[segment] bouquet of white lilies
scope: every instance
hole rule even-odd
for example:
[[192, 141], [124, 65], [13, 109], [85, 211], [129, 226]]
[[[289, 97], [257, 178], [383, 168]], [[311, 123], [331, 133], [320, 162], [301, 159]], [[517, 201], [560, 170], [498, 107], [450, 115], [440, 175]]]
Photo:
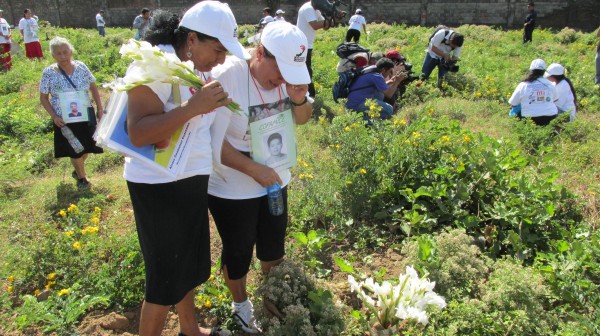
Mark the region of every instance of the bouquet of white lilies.
[[357, 282], [354, 277], [350, 275], [348, 279], [352, 292], [357, 292], [358, 296], [369, 310], [376, 315], [379, 323], [385, 329], [398, 325], [403, 320], [413, 319], [425, 326], [428, 322], [427, 311], [428, 306], [436, 306], [443, 309], [446, 305], [445, 299], [432, 291], [436, 283], [428, 281], [430, 279], [420, 278], [412, 266], [406, 266], [406, 274], [400, 274], [398, 284], [394, 286], [389, 282], [385, 281], [381, 284], [374, 282], [373, 278], [368, 278], [364, 281]]
[[[140, 71], [131, 71], [126, 74], [121, 84], [116, 84], [116, 89], [120, 91], [127, 91], [138, 86], [157, 81], [174, 84], [182, 84], [200, 89], [204, 85], [198, 76], [194, 71], [193, 62], [189, 61], [183, 62], [174, 54], [167, 53], [145, 41], [137, 41], [131, 38], [128, 43], [123, 45], [119, 51], [122, 57], [133, 60], [132, 65], [137, 67]], [[226, 106], [233, 112], [237, 112], [241, 111], [239, 104], [232, 102]]]

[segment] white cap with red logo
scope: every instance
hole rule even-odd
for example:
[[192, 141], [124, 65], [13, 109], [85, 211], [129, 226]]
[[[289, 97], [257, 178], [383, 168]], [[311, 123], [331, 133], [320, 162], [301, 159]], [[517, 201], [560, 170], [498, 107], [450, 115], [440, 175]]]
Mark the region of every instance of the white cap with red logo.
[[290, 84], [296, 85], [307, 84], [311, 81], [306, 64], [306, 60], [308, 49], [307, 39], [303, 32], [296, 26], [284, 21], [275, 21], [267, 25], [261, 33], [260, 42], [275, 58], [280, 71], [285, 81]]
[[180, 22], [179, 26], [184, 27], [197, 32], [217, 38], [225, 48], [234, 55], [242, 59], [249, 59], [250, 55], [242, 46], [237, 39], [237, 24], [234, 16], [228, 4], [217, 1], [201, 1], [186, 11]]

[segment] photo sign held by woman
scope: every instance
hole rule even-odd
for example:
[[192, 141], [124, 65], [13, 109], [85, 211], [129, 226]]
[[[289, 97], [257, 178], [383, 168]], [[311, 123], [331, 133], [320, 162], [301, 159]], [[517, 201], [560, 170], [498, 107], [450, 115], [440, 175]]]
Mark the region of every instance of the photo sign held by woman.
[[[189, 144], [192, 135], [196, 133], [198, 123], [193, 120], [186, 123], [172, 135], [170, 139], [160, 144], [148, 145], [137, 147], [132, 144], [127, 131], [127, 92], [114, 90], [107, 105], [106, 114], [101, 120], [94, 136], [98, 145], [130, 157], [135, 157], [154, 165], [162, 169], [173, 176], [176, 176], [181, 173], [189, 156], [190, 148]], [[178, 86], [174, 86], [174, 89], [178, 90]]]
[[287, 110], [280, 113], [250, 123], [250, 131], [252, 135], [252, 156], [255, 161], [273, 168], [290, 168], [296, 164], [296, 145], [294, 127], [294, 123], [291, 110]]
[[65, 91], [58, 93], [59, 102], [62, 113], [62, 117], [65, 123], [88, 122], [89, 118], [88, 109], [91, 105], [87, 91], [81, 90], [76, 91]]

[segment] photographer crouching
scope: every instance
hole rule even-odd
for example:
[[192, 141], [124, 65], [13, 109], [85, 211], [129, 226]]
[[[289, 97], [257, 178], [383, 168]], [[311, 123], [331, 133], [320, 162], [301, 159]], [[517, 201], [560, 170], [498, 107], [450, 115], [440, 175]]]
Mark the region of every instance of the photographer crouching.
[[414, 81], [419, 79], [419, 76], [415, 76], [412, 68], [412, 64], [407, 62], [405, 57], [396, 50], [391, 50], [386, 53], [385, 57], [391, 60], [394, 64], [394, 75], [397, 75], [401, 73], [405, 75], [401, 77], [403, 78], [398, 85], [397, 89], [394, 94], [390, 97], [384, 97], [384, 101], [389, 104], [393, 106], [394, 114], [400, 108], [398, 101], [406, 91], [406, 86]]
[[456, 64], [459, 60], [459, 56], [464, 40], [464, 36], [446, 27], [436, 29], [436, 31], [430, 39], [428, 47], [423, 63], [420, 78], [424, 80], [428, 79], [434, 69], [438, 66], [438, 87], [441, 88], [444, 76], [449, 72], [457, 72], [459, 68]]

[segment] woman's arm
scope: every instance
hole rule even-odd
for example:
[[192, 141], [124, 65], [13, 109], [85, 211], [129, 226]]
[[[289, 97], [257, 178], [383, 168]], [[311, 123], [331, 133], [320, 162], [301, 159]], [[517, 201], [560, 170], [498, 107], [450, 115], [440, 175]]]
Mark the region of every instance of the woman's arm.
[[290, 99], [292, 103], [292, 110], [294, 118], [295, 123], [299, 125], [305, 124], [309, 120], [312, 115], [313, 110], [312, 105], [306, 98], [306, 94], [308, 90], [308, 85], [298, 85], [286, 84], [286, 90]]
[[239, 171], [251, 177], [263, 187], [267, 187], [276, 183], [283, 184], [279, 176], [275, 170], [265, 165], [259, 164], [237, 150], [226, 140], [224, 139], [221, 154], [221, 160], [223, 164], [231, 168]]
[[103, 112], [102, 102], [100, 96], [99, 91], [95, 83], [91, 83], [90, 86], [90, 90], [92, 94], [94, 101], [96, 104], [96, 111], [97, 119], [99, 120], [101, 119], [103, 115], [104, 110]]
[[157, 95], [147, 86], [143, 85], [134, 88], [128, 91], [128, 110], [127, 119], [128, 133], [132, 144], [138, 147], [157, 143], [171, 137], [174, 132], [180, 127], [195, 116], [208, 113], [219, 107], [228, 105], [231, 101], [217, 80], [207, 84], [196, 92], [190, 99], [168, 113], [164, 113], [164, 105]]
[[41, 104], [46, 111], [51, 117], [54, 123], [57, 127], [61, 127], [65, 126], [65, 123], [63, 119], [56, 113], [55, 112], [50, 102], [49, 98], [49, 94], [40, 93], [40, 100]]

